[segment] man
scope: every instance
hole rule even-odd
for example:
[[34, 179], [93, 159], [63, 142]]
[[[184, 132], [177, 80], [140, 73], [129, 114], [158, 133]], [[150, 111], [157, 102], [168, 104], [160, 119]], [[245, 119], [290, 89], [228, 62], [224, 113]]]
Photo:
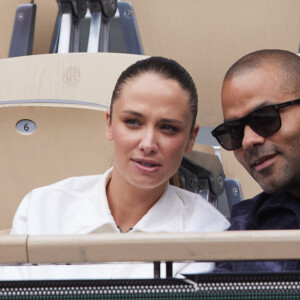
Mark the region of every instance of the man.
[[[236, 62], [227, 72], [224, 79], [222, 90], [222, 106], [225, 123], [214, 129], [212, 133], [226, 150], [233, 150], [237, 159], [260, 185], [264, 192], [249, 200], [243, 201], [232, 208], [231, 230], [300, 229], [300, 223], [300, 69], [300, 57], [290, 52], [282, 50], [262, 50], [248, 54]], [[236, 272], [251, 271], [271, 271], [300, 270], [300, 261], [263, 261], [261, 262], [224, 262], [218, 264], [217, 271], [227, 270]]]

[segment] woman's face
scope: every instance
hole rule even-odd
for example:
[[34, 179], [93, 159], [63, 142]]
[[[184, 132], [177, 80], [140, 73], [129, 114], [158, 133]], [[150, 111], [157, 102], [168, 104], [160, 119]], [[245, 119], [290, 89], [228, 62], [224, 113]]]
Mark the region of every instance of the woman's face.
[[114, 170], [121, 181], [128, 183], [136, 187], [141, 188], [151, 189], [159, 187], [164, 188], [172, 175], [176, 172], [180, 165], [183, 154], [192, 150], [194, 141], [199, 128], [197, 125], [191, 134], [192, 114], [189, 108], [189, 93], [183, 90], [176, 81], [163, 78], [157, 74], [153, 73], [146, 73], [127, 82], [123, 87], [120, 96], [115, 102], [113, 108], [112, 120], [110, 120], [110, 115], [107, 111], [107, 122], [106, 135], [108, 139], [114, 141]]

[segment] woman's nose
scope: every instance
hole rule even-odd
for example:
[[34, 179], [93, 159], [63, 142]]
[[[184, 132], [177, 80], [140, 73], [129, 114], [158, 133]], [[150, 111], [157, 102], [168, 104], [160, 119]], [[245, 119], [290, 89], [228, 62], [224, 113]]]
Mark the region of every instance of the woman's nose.
[[148, 154], [151, 153], [156, 153], [158, 149], [157, 140], [155, 130], [151, 129], [146, 129], [142, 134], [139, 146], [140, 150], [141, 150]]

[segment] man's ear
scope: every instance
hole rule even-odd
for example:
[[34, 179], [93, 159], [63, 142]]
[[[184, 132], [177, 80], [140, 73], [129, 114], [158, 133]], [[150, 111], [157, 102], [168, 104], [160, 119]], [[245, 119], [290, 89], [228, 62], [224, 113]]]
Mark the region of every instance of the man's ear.
[[200, 128], [199, 124], [195, 124], [194, 128], [190, 135], [190, 137], [185, 149], [185, 153], [191, 152], [193, 148], [193, 146], [195, 142], [195, 140]]
[[111, 119], [110, 112], [108, 109], [106, 112], [106, 125], [105, 134], [107, 139], [109, 140], [113, 140], [112, 130], [111, 125]]

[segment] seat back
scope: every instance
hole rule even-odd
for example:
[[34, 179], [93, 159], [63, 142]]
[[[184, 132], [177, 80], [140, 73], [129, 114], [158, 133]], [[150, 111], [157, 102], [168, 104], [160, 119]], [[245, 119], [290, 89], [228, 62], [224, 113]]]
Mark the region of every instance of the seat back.
[[[0, 196], [2, 215], [0, 219], [0, 228], [5, 228], [11, 225], [12, 218], [22, 198], [31, 190], [37, 187], [49, 184], [68, 177], [101, 173], [111, 165], [113, 152], [112, 145], [104, 137], [105, 123], [105, 112], [102, 110], [73, 107], [41, 106], [9, 106], [0, 108], [0, 138], [3, 142], [0, 148], [0, 179], [1, 183]], [[16, 129], [16, 124], [23, 119], [36, 123], [36, 130], [31, 134], [22, 134]]]

